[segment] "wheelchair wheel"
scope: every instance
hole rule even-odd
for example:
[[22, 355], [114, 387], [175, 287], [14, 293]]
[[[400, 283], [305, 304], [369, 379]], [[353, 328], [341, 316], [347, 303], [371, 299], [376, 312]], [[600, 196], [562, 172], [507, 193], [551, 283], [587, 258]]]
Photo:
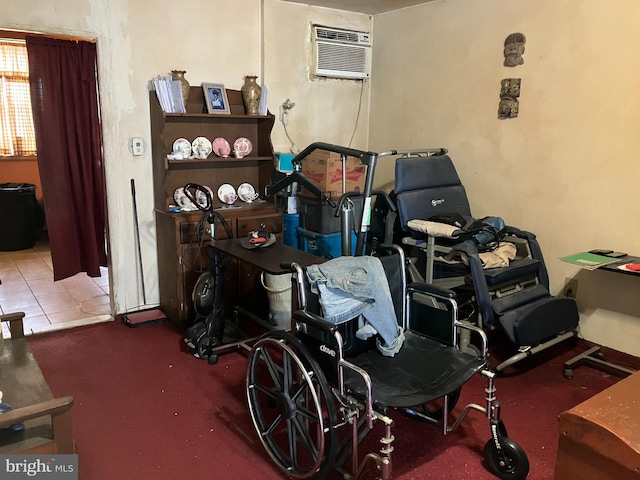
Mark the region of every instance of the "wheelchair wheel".
[[334, 465], [338, 448], [337, 415], [332, 392], [318, 363], [310, 357], [304, 345], [295, 337], [285, 332], [270, 332], [255, 343], [250, 355], [247, 376], [246, 392], [251, 416], [261, 442], [274, 462], [289, 476], [298, 479], [321, 477]]
[[529, 462], [525, 451], [516, 443], [507, 437], [501, 437], [500, 441], [507, 461], [504, 462], [496, 447], [494, 440], [490, 439], [485, 445], [484, 450], [484, 455], [490, 471], [499, 478], [503, 480], [522, 480], [527, 477], [529, 470]]

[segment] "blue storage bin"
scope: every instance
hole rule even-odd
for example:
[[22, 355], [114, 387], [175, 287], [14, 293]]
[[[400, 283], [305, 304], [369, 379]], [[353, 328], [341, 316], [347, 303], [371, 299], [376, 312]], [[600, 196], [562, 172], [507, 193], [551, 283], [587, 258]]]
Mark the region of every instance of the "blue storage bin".
[[[341, 232], [328, 234], [324, 234], [298, 227], [298, 231], [299, 249], [309, 253], [329, 259], [342, 256], [341, 239]], [[351, 255], [355, 255], [355, 250], [357, 238], [355, 232], [351, 231]]]
[[278, 171], [283, 172], [293, 172], [294, 168], [291, 160], [295, 157], [295, 154], [281, 153], [276, 153], [275, 155], [278, 161]]
[[284, 214], [284, 244], [299, 249], [299, 243], [298, 232], [297, 230], [300, 224], [300, 214]]

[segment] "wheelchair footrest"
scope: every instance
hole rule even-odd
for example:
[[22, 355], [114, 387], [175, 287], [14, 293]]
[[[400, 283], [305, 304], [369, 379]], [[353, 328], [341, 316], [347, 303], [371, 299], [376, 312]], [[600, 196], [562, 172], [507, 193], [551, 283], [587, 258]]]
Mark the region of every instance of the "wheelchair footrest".
[[499, 317], [499, 322], [511, 340], [518, 346], [534, 346], [554, 337], [563, 332], [575, 329], [579, 321], [579, 315], [575, 300], [570, 298], [548, 296], [508, 311]]

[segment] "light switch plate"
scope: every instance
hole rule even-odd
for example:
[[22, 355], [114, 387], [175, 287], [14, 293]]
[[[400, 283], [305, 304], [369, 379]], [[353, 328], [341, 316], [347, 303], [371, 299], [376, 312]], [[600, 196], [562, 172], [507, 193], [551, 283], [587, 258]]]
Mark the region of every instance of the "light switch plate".
[[131, 140], [131, 150], [133, 155], [136, 156], [140, 156], [144, 155], [144, 142], [142, 138], [140, 137], [133, 137]]

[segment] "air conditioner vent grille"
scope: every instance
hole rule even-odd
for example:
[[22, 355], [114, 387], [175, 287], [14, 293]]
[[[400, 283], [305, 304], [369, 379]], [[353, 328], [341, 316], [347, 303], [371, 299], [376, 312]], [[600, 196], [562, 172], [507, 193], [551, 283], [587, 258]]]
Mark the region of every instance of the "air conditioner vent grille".
[[343, 71], [366, 74], [366, 53], [365, 49], [335, 44], [326, 44], [320, 43], [317, 47], [319, 52], [318, 59], [318, 69], [325, 71]]
[[327, 29], [317, 28], [317, 39], [323, 39], [337, 41], [353, 42], [357, 43], [359, 40], [358, 34], [355, 32], [351, 32], [335, 30], [331, 30]]

